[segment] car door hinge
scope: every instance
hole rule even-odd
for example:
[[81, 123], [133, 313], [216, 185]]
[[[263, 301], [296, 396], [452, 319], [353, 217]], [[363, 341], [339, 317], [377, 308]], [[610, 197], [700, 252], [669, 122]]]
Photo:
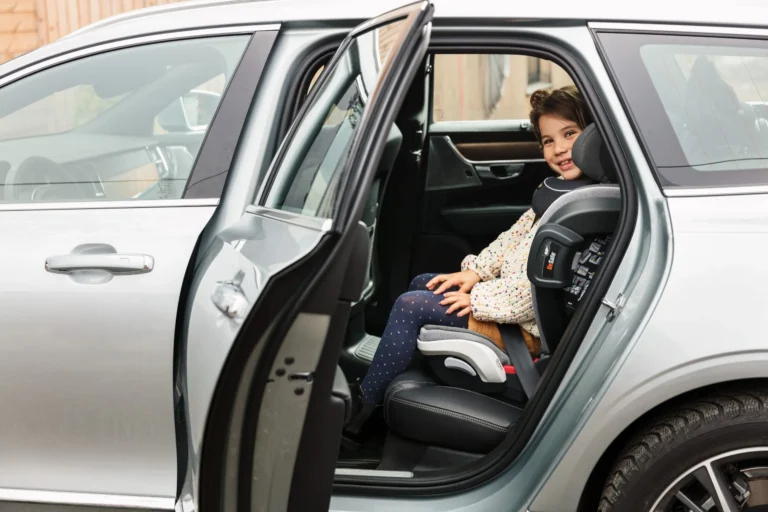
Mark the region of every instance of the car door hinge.
[[606, 306], [610, 309], [607, 316], [607, 319], [609, 322], [614, 320], [622, 311], [626, 301], [624, 295], [621, 293], [619, 293], [615, 301], [612, 302], [605, 298], [602, 299], [602, 304]]

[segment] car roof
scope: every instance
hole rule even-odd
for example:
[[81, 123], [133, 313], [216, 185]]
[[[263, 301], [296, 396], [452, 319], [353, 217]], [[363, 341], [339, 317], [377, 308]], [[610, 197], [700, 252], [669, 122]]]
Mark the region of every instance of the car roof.
[[[728, 25], [755, 26], [768, 26], [768, 3], [763, 0], [735, 0], [728, 3], [728, 9], [706, 9], [699, 0], [643, 0], [642, 4], [609, 0], [589, 0], [585, 3], [574, 0], [550, 0], [546, 2], [501, 2], [497, 0], [435, 0], [435, 19], [448, 18], [489, 19], [497, 18], [527, 20], [575, 20]], [[337, 20], [364, 20], [408, 4], [410, 0], [378, 0], [374, 2], [361, 2], [357, 0], [336, 0], [332, 3], [315, 0], [188, 0], [182, 2], [132, 11], [92, 24], [92, 28], [117, 24], [138, 18], [148, 21], [162, 21], [176, 27], [196, 17], [199, 23], [211, 24], [210, 13], [221, 22], [271, 23], [279, 22]]]
[[[299, 22], [346, 21], [350, 23], [363, 21], [406, 4], [407, 0], [376, 0], [376, 2], [355, 0], [336, 0], [332, 3], [320, 0], [188, 0], [188, 1], [141, 9], [108, 18], [80, 29], [50, 44], [14, 59], [12, 69], [22, 67], [47, 57], [77, 48], [113, 40], [177, 30], [211, 28], [242, 25], [277, 24]], [[768, 26], [768, 3], [764, 0], [730, 0], [727, 9], [708, 9], [693, 0], [643, 0], [642, 4], [609, 0], [594, 0], [583, 2], [572, 0], [526, 1], [520, 2], [493, 0], [434, 0], [436, 21], [454, 19], [503, 20], [507, 23], [526, 20], [541, 20], [604, 21], [642, 23], [706, 24], [751, 27]], [[10, 68], [0, 65], [0, 74]]]

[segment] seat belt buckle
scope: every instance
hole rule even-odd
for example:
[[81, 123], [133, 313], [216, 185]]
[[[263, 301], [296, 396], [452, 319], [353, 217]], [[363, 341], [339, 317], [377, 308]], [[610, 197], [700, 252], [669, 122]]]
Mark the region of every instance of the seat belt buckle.
[[[512, 365], [503, 365], [503, 367], [505, 374], [511, 375], [515, 375], [517, 373], [515, 367]], [[533, 360], [534, 364], [538, 362], [539, 358], [538, 357]]]

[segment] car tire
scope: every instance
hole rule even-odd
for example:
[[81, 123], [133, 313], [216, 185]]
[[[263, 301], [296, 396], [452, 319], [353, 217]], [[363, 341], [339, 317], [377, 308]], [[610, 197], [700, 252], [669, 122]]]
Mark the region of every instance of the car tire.
[[730, 451], [759, 446], [768, 446], [768, 385], [762, 383], [710, 392], [674, 406], [648, 421], [627, 444], [612, 468], [603, 489], [598, 508], [598, 512], [648, 512], [650, 508], [668, 487], [680, 476], [692, 467], [708, 459]]

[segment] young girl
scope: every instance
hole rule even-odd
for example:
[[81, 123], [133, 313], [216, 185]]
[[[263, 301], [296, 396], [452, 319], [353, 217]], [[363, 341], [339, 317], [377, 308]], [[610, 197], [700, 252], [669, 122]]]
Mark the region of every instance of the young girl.
[[[408, 367], [417, 348], [417, 336], [422, 326], [429, 324], [468, 328], [470, 315], [477, 321], [516, 324], [536, 339], [539, 335], [533, 312], [530, 285], [525, 272], [531, 243], [535, 235], [534, 212], [529, 209], [513, 226], [477, 255], [468, 255], [461, 264], [461, 271], [451, 274], [423, 274], [413, 279], [408, 291], [396, 300], [371, 366], [360, 386], [356, 413], [348, 426], [348, 432], [357, 433], [376, 406], [381, 405], [387, 385]], [[577, 137], [591, 121], [586, 105], [575, 87], [567, 86], [551, 92], [543, 90], [536, 91], [530, 98], [531, 107], [530, 118], [534, 132], [542, 148], [545, 161], [562, 179], [573, 180], [582, 177], [582, 171], [571, 161], [571, 149]]]

